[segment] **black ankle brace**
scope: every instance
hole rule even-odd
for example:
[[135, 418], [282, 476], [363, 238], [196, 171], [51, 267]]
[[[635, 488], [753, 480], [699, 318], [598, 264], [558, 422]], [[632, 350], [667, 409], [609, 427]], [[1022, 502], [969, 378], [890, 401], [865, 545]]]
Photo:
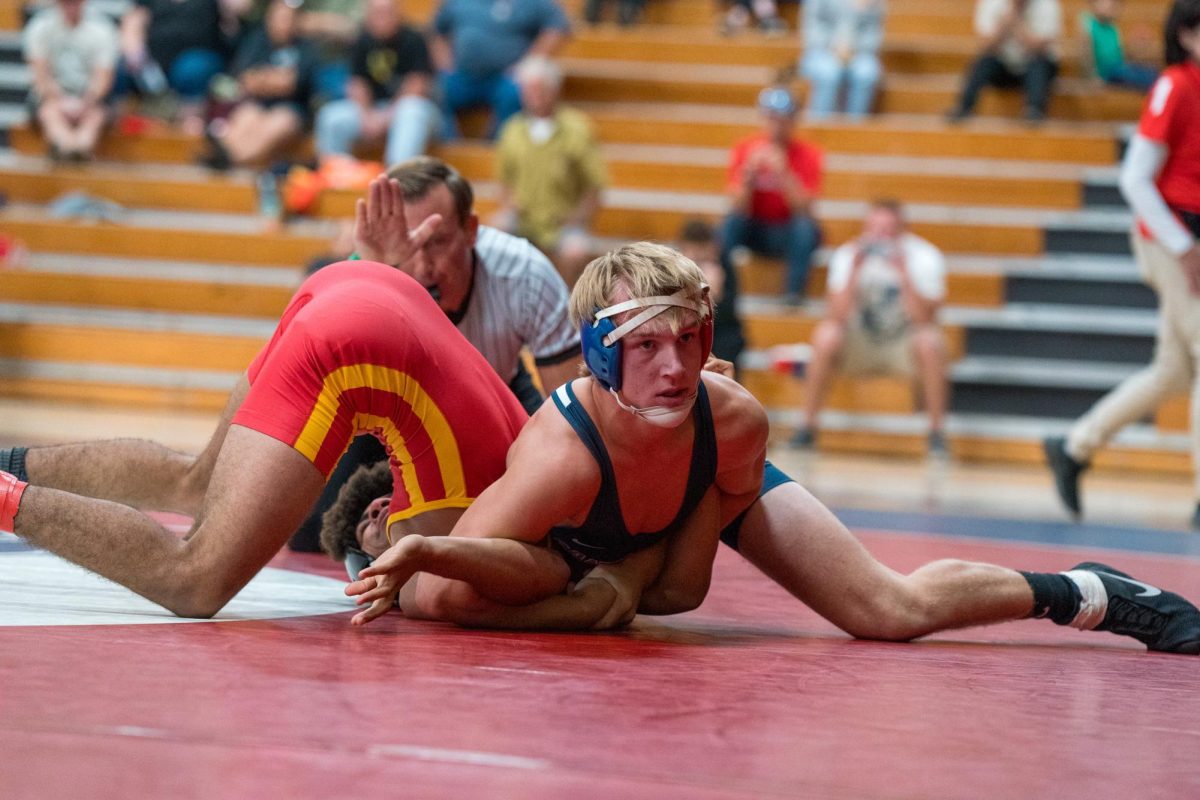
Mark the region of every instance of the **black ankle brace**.
[[1081, 593], [1075, 583], [1064, 575], [1056, 573], [1036, 573], [1020, 572], [1034, 592], [1034, 606], [1029, 615], [1032, 618], [1049, 618], [1058, 625], [1067, 625], [1074, 619], [1079, 610], [1081, 599]]

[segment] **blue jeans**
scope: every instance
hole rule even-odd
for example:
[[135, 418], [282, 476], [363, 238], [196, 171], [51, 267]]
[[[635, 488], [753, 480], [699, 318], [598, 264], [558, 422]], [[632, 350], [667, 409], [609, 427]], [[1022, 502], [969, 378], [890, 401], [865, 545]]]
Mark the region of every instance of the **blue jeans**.
[[821, 242], [821, 231], [815, 220], [808, 216], [793, 216], [789, 221], [774, 223], [755, 219], [746, 215], [730, 214], [725, 220], [722, 237], [723, 257], [727, 257], [730, 251], [740, 246], [771, 257], [784, 259], [787, 267], [786, 284], [786, 294], [803, 297], [806, 291], [812, 259]]
[[[163, 65], [168, 85], [178, 93], [182, 101], [189, 102], [198, 102], [206, 97], [210, 80], [224, 68], [225, 60], [221, 55], [214, 51], [202, 48], [191, 48], [184, 51], [174, 58], [168, 66]], [[123, 59], [119, 64], [113, 93], [117, 96], [124, 96], [134, 89], [133, 76]]]
[[492, 120], [487, 134], [493, 139], [506, 119], [522, 110], [519, 90], [512, 78], [505, 74], [482, 77], [456, 71], [448, 73], [443, 73], [439, 76], [445, 114], [443, 133], [445, 139], [455, 139], [459, 137], [456, 115], [461, 111], [472, 107], [487, 106], [492, 110]]
[[870, 113], [881, 74], [881, 66], [876, 54], [862, 53], [854, 55], [848, 63], [844, 64], [829, 50], [813, 50], [805, 56], [802, 63], [802, 73], [810, 83], [808, 111], [811, 118], [826, 117], [834, 112], [844, 83], [846, 87], [846, 113], [860, 119]]
[[1123, 63], [1117, 70], [1104, 79], [1107, 84], [1116, 86], [1132, 88], [1142, 92], [1149, 91], [1156, 81], [1159, 74], [1158, 69], [1147, 65], [1132, 63]]
[[[433, 102], [424, 97], [405, 96], [395, 103], [388, 129], [384, 163], [390, 166], [425, 153], [431, 138], [437, 130], [439, 112]], [[325, 104], [318, 113], [315, 125], [315, 144], [318, 155], [351, 154], [361, 135], [362, 109], [352, 100], [339, 100]]]

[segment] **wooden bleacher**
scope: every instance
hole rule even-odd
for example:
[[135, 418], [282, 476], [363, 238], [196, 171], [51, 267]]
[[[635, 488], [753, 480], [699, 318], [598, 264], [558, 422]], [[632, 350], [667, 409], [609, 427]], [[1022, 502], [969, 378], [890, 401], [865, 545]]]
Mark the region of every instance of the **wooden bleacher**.
[[[353, 193], [327, 192], [307, 228], [274, 229], [255, 221], [253, 175], [214, 176], [190, 166], [202, 143], [165, 128], [134, 136], [108, 135], [93, 165], [49, 168], [40, 159], [42, 144], [28, 129], [16, 129], [11, 133], [12, 156], [0, 163], [0, 185], [11, 206], [0, 214], [2, 232], [23, 241], [37, 263], [0, 272], [0, 305], [17, 308], [0, 321], [0, 366], [7, 365], [0, 392], [11, 395], [215, 410], [224, 393], [204, 385], [165, 385], [138, 377], [186, 366], [216, 379], [236, 374], [253, 356], [300, 275], [297, 267], [325, 249], [331, 225], [352, 213]], [[1100, 89], [1078, 72], [1076, 43], [1065, 45], [1063, 77], [1046, 125], [1034, 130], [1016, 121], [1020, 97], [988, 91], [974, 120], [953, 128], [941, 120], [975, 51], [968, 4], [957, 0], [891, 0], [878, 117], [859, 125], [837, 120], [802, 126], [802, 134], [829, 154], [822, 220], [828, 243], [840, 243], [857, 233], [863, 202], [880, 195], [899, 196], [913, 206], [913, 228], [952, 254], [981, 258], [995, 267], [951, 272], [948, 303], [954, 307], [1000, 309], [1006, 304], [1005, 261], [1044, 254], [1046, 217], [1083, 208], [1083, 183], [1090, 170], [1116, 164], [1120, 124], [1136, 119], [1142, 100], [1131, 93]], [[723, 211], [724, 156], [732, 141], [756, 129], [754, 97], [799, 55], [795, 33], [773, 40], [751, 31], [726, 39], [715, 32], [715, 6], [707, 0], [649, 0], [643, 24], [628, 31], [609, 25], [579, 29], [563, 54], [566, 100], [589, 112], [605, 145], [613, 186], [596, 228], [605, 237], [669, 239], [688, 216], [718, 217]], [[907, 382], [887, 378], [837, 382], [828, 407], [847, 414], [915, 416], [916, 400]], [[817, 315], [768, 303], [755, 305], [745, 319], [750, 348], [764, 354], [773, 345], [806, 341]], [[924, 434], [850, 427], [823, 431], [821, 447], [909, 455], [922, 451]], [[1035, 437], [965, 434], [951, 436], [956, 457], [1033, 462], [1041, 459]], [[119, 224], [79, 223], [49, 218], [46, 204], [71, 190], [115, 200], [133, 213]], [[481, 213], [494, 208], [493, 159], [486, 143], [472, 138], [437, 150], [477, 184]], [[802, 400], [803, 380], [760, 365], [744, 369], [745, 383], [774, 411], [794, 409]], [[1191, 467], [1178, 448], [1147, 446], [1108, 450], [1097, 464], [1183, 472]], [[743, 294], [769, 298], [779, 293], [780, 267], [759, 259], [740, 269]], [[164, 264], [145, 275], [121, 275], [116, 267], [79, 275], [62, 264], [74, 258]], [[1126, 0], [1122, 21], [1127, 35], [1158, 21], [1166, 4], [1156, 0]], [[1174, 400], [1159, 411], [1153, 426], [1167, 435], [1186, 430], [1186, 407]], [[404, 0], [404, 12], [417, 22], [429, 19], [437, 0]], [[968, 329], [951, 323], [946, 332], [955, 358], [967, 354]], [[14, 30], [20, 19], [17, 3], [0, 2], [0, 30]], [[227, 269], [279, 274], [283, 280], [242, 280]], [[816, 268], [809, 297], [820, 298], [826, 273]], [[465, 121], [464, 129], [477, 136], [485, 121], [477, 115]], [[232, 320], [229, 334], [209, 332], [220, 318]], [[1064, 18], [1074, 19], [1082, 0], [1067, 0]], [[92, 378], [73, 380], [60, 374], [71, 367]], [[293, 155], [307, 157], [312, 147], [303, 142]], [[579, 0], [564, 3], [578, 19]], [[797, 8], [784, 6], [794, 27]]]

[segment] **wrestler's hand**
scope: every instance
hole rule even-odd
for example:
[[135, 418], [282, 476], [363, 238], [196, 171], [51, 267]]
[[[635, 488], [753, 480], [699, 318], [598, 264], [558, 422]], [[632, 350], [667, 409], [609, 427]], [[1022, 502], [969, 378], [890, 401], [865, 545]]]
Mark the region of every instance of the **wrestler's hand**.
[[604, 593], [611, 597], [611, 604], [601, 619], [592, 625], [592, 630], [607, 630], [628, 624], [635, 617], [640, 596], [640, 590], [629, 580], [629, 576], [622, 575], [619, 569], [614, 569], [609, 566], [602, 565], [593, 569], [577, 583], [572, 591], [572, 595], [585, 595], [591, 592]]
[[415, 229], [409, 230], [402, 193], [399, 182], [382, 174], [372, 180], [368, 187], [366, 199], [361, 198], [356, 201], [354, 236], [356, 253], [363, 259], [393, 265], [403, 269], [418, 251], [427, 243], [442, 220], [441, 214], [433, 214], [421, 222]]
[[356, 605], [371, 603], [369, 607], [354, 616], [350, 622], [354, 625], [363, 625], [382, 615], [391, 609], [401, 588], [419, 569], [418, 560], [424, 545], [424, 537], [410, 533], [388, 549], [368, 567], [359, 572], [359, 578], [345, 587], [346, 596], [356, 597]]
[[703, 368], [706, 371], [710, 371], [732, 379], [735, 377], [735, 368], [732, 362], [710, 355]]

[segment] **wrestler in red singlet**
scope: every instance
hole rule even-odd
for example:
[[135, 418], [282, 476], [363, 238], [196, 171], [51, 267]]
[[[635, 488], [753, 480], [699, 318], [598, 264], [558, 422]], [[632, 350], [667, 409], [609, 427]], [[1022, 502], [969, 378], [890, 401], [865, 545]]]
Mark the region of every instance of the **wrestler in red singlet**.
[[292, 445], [327, 477], [355, 434], [374, 434], [388, 450], [394, 483], [388, 524], [440, 508], [465, 508], [505, 471], [505, 454], [528, 416], [488, 363], [461, 334], [420, 284], [395, 268], [365, 260], [329, 265], [305, 281], [290, 302], [273, 336], [247, 370], [251, 388], [232, 421]]

